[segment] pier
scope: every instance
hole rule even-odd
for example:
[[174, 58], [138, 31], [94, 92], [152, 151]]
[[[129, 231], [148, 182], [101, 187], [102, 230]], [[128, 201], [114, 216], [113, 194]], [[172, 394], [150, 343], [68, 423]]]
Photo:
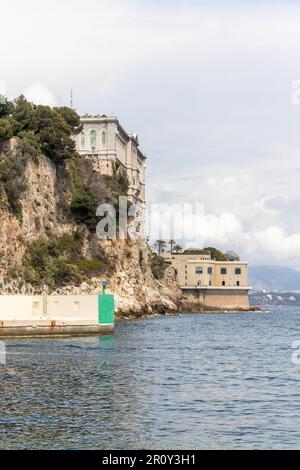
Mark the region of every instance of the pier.
[[86, 335], [93, 334], [112, 334], [114, 331], [114, 298], [112, 294], [106, 294], [104, 287], [102, 295], [31, 295], [4, 295], [0, 296], [0, 337], [31, 336]]

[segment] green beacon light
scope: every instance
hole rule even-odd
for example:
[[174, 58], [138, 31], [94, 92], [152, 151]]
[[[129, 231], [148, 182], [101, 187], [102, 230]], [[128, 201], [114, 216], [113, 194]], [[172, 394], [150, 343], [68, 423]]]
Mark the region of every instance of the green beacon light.
[[101, 282], [102, 288], [102, 295], [105, 295], [106, 294], [106, 290], [108, 283], [109, 282], [105, 280]]
[[106, 289], [108, 285], [108, 281], [105, 280], [101, 282], [102, 288], [102, 294], [98, 296], [98, 320], [99, 324], [114, 324], [114, 309], [115, 311], [114, 302], [114, 295], [112, 294], [108, 294], [106, 293]]

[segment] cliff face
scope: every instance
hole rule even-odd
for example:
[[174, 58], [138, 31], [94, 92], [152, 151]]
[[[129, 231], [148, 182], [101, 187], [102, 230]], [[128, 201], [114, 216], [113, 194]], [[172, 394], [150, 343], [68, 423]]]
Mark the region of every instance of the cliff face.
[[[109, 290], [115, 293], [117, 314], [121, 315], [151, 313], [177, 309], [180, 293], [175, 281], [175, 271], [171, 268], [167, 269], [163, 278], [158, 281], [154, 277], [151, 270], [151, 260], [153, 256], [145, 241], [117, 240], [98, 240], [94, 229], [82, 222], [71, 214], [72, 199], [80, 184], [81, 191], [88, 193], [95, 207], [102, 202], [115, 202], [118, 195], [118, 188], [113, 177], [108, 177], [99, 173], [92, 168], [88, 160], [65, 160], [56, 164], [43, 154], [22, 160], [18, 151], [18, 141], [13, 139], [4, 148], [0, 149], [1, 164], [6, 172], [1, 183], [0, 228], [0, 293], [39, 293], [45, 289], [53, 293], [99, 293], [101, 280], [109, 279]], [[15, 169], [16, 161], [19, 166]]]

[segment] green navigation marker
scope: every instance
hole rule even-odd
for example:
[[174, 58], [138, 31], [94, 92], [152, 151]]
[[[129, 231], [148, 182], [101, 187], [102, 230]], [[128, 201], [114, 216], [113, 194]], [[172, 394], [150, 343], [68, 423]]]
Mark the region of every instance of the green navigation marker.
[[106, 294], [107, 281], [103, 281], [102, 284], [103, 289], [102, 294], [98, 296], [98, 320], [99, 324], [114, 324], [114, 296], [111, 294]]

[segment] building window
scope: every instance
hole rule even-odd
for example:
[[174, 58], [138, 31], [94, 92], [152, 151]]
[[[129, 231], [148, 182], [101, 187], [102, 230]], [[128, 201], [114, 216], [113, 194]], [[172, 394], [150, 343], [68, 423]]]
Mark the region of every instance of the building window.
[[92, 130], [90, 133], [90, 144], [92, 149], [96, 147], [97, 135], [96, 130]]
[[208, 267], [208, 274], [211, 275], [212, 273], [212, 267]]
[[81, 147], [84, 148], [85, 146], [85, 134], [83, 131], [81, 134]]
[[239, 286], [240, 286], [240, 281], [237, 281], [236, 285]]
[[222, 286], [225, 286], [226, 285], [225, 281], [222, 281]]
[[237, 275], [241, 275], [241, 268], [236, 268], [235, 271], [236, 276]]
[[210, 279], [209, 284], [210, 287], [212, 285], [212, 281]]
[[102, 134], [102, 145], [105, 146], [106, 144], [106, 132], [107, 131], [103, 130], [101, 136]]
[[203, 274], [203, 267], [201, 266], [199, 266], [195, 268], [196, 275], [197, 274]]
[[227, 269], [225, 268], [221, 268], [221, 275], [226, 275], [227, 273]]

